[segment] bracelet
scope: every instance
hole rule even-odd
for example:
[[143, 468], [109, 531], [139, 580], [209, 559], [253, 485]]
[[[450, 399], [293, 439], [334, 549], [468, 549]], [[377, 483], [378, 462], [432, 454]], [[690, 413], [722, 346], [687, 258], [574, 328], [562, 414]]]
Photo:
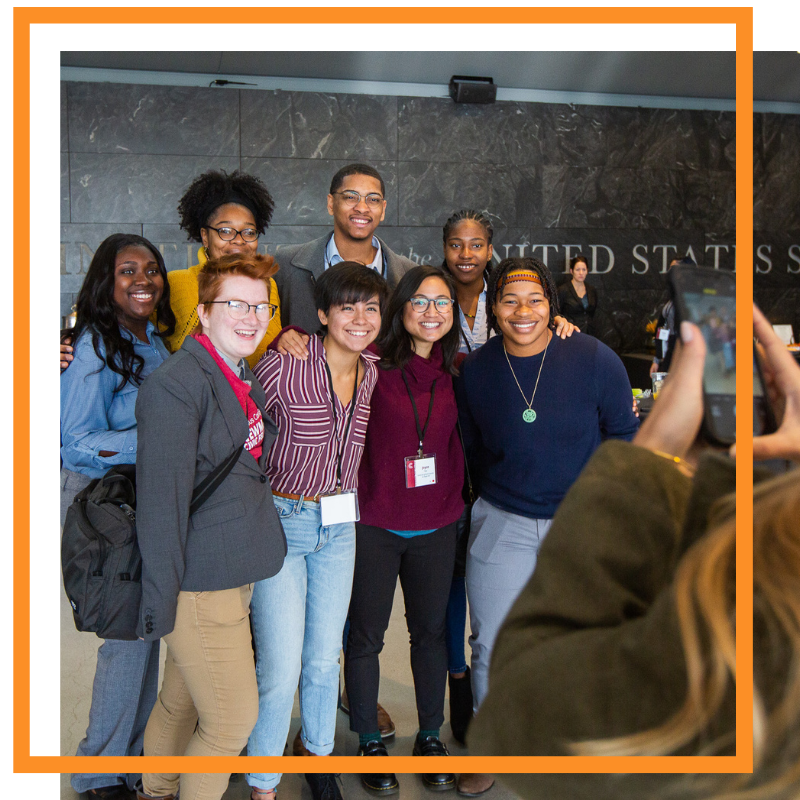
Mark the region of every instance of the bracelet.
[[695, 473], [695, 467], [679, 457], [657, 450], [651, 450], [651, 452], [674, 463], [678, 470], [688, 477], [693, 477]]

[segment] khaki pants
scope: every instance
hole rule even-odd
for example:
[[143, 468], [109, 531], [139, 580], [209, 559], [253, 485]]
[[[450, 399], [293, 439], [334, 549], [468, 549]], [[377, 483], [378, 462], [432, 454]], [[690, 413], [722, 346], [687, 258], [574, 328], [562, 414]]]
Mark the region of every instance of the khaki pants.
[[[168, 649], [163, 685], [145, 731], [144, 756], [235, 756], [240, 754], [256, 722], [258, 710], [258, 697], [249, 616], [252, 584], [235, 589], [197, 593], [180, 591], [178, 598], [176, 619], [174, 631], [164, 638]], [[174, 795], [180, 786], [180, 800], [220, 800], [228, 785], [229, 774], [143, 774], [144, 793], [152, 797]]]

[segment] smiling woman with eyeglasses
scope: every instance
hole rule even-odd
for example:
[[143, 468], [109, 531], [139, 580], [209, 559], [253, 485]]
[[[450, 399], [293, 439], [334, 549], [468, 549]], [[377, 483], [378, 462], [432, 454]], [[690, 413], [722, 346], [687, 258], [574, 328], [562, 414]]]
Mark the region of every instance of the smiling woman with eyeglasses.
[[[411, 664], [416, 695], [419, 730], [412, 750], [415, 755], [448, 756], [448, 751], [438, 737], [443, 715], [447, 669], [445, 616], [455, 556], [456, 523], [465, 507], [462, 498], [464, 459], [456, 426], [457, 416], [452, 380], [459, 343], [458, 325], [454, 321], [455, 288], [452, 279], [434, 266], [416, 266], [403, 276], [390, 299], [376, 344], [382, 359], [371, 405], [371, 418], [358, 477], [360, 520], [357, 524], [355, 570], [350, 608], [350, 625], [345, 656], [345, 680], [350, 706], [350, 726], [359, 736], [359, 755], [386, 756], [376, 716], [379, 684], [379, 655], [389, 621], [398, 575], [403, 589], [411, 646]], [[394, 774], [362, 774], [363, 788], [376, 795], [396, 794], [399, 785]], [[454, 774], [423, 774], [422, 780], [434, 791], [455, 788]]]
[[[137, 464], [137, 531], [142, 557], [142, 599], [138, 634], [148, 641], [166, 640], [167, 658], [162, 688], [144, 733], [145, 756], [237, 756], [247, 741], [258, 715], [258, 696], [249, 615], [253, 584], [276, 575], [283, 565], [287, 544], [272, 498], [266, 459], [278, 429], [266, 411], [266, 394], [245, 363], [263, 337], [275, 307], [268, 300], [275, 267], [272, 257], [242, 253], [209, 260], [198, 274], [199, 329], [185, 339], [180, 350], [155, 371], [136, 405], [140, 442]], [[181, 800], [219, 800], [227, 787], [228, 774], [153, 774], [145, 774], [139, 797], [173, 799], [179, 788]], [[193, 515], [190, 506], [193, 493], [218, 467], [234, 462], [208, 502]]]

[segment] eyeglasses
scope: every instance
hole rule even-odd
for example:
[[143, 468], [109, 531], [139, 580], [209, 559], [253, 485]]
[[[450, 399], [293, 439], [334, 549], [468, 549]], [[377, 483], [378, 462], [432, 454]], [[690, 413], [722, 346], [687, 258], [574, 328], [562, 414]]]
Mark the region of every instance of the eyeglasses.
[[451, 298], [429, 298], [422, 296], [415, 296], [410, 298], [408, 302], [410, 303], [413, 310], [418, 313], [423, 313], [427, 311], [432, 302], [439, 313], [445, 313], [451, 309], [454, 302]]
[[244, 241], [249, 243], [257, 240], [259, 236], [259, 232], [255, 229], [251, 228], [247, 228], [240, 231], [230, 227], [215, 228], [215, 227], [206, 225], [205, 228], [213, 230], [217, 232], [220, 239], [224, 241], [233, 241], [239, 234]]
[[224, 301], [210, 301], [210, 304], [226, 304], [228, 308], [228, 312], [231, 317], [236, 320], [241, 320], [248, 316], [251, 308], [255, 310], [256, 317], [259, 321], [266, 322], [270, 321], [277, 310], [277, 306], [268, 303], [264, 303], [253, 305], [240, 300], [228, 300]]
[[384, 199], [379, 193], [372, 193], [364, 195], [352, 190], [333, 192], [341, 196], [344, 204], [350, 207], [356, 206], [362, 198], [370, 208], [377, 209], [383, 203]]

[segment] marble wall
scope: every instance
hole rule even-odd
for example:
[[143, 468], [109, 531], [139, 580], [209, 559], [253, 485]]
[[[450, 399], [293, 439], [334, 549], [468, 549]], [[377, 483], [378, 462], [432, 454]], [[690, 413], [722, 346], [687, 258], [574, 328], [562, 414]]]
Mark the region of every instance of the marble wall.
[[[589, 279], [601, 292], [599, 323], [602, 339], [619, 351], [641, 351], [648, 345], [645, 327], [666, 297], [664, 271], [670, 257], [689, 248], [699, 262], [731, 270], [735, 263], [735, 119], [733, 113], [502, 102], [491, 106], [457, 105], [445, 99], [64, 82], [62, 86], [61, 243], [62, 315], [70, 309], [97, 244], [114, 231], [140, 232], [160, 247], [171, 270], [195, 264], [196, 247], [178, 227], [177, 201], [192, 179], [207, 168], [242, 169], [263, 178], [277, 201], [272, 225], [262, 239], [261, 250], [272, 253], [278, 245], [307, 241], [331, 229], [325, 201], [332, 174], [347, 162], [366, 161], [379, 169], [387, 184], [387, 214], [379, 232], [392, 248], [420, 263], [441, 262], [441, 224], [458, 207], [487, 209], [495, 224], [495, 257], [533, 253], [561, 274], [570, 254], [583, 249], [593, 265]], [[758, 298], [777, 321], [792, 322], [800, 336], [800, 189], [795, 179], [800, 165], [800, 117], [756, 114], [756, 287]]]

